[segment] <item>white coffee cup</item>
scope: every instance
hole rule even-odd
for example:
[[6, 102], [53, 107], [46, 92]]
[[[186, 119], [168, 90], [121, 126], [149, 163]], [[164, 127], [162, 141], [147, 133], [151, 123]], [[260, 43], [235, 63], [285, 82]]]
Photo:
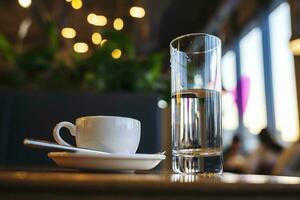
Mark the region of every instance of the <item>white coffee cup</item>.
[[134, 154], [138, 147], [140, 140], [140, 132], [141, 128], [140, 121], [131, 118], [114, 116], [88, 116], [76, 119], [76, 125], [65, 121], [58, 123], [55, 127], [53, 131], [53, 136], [57, 143], [64, 145], [71, 146], [70, 144], [64, 141], [60, 135], [60, 129], [64, 127], [70, 130], [71, 135], [75, 136], [76, 143], [77, 147], [93, 149], [106, 152], [113, 153], [125, 153]]

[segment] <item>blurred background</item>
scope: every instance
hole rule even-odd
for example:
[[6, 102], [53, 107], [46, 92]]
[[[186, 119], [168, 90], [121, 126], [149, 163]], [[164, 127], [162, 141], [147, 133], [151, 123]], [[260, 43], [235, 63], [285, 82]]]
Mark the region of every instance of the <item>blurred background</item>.
[[[300, 2], [296, 0], [285, 1], [279, 0], [137, 0], [0, 0], [0, 166], [49, 166], [53, 165], [42, 152], [24, 148], [21, 141], [26, 137], [53, 140], [51, 134], [52, 128], [57, 122], [65, 120], [74, 122], [77, 117], [88, 115], [118, 115], [138, 118], [142, 123], [142, 137], [139, 152], [149, 153], [167, 149], [170, 156], [171, 135], [170, 120], [170, 84], [169, 41], [180, 35], [193, 32], [203, 32], [216, 35], [222, 39], [223, 130], [224, 136], [224, 170], [232, 172], [289, 175], [300, 175], [299, 114], [300, 74]], [[170, 170], [170, 159], [161, 167], [165, 170]]]

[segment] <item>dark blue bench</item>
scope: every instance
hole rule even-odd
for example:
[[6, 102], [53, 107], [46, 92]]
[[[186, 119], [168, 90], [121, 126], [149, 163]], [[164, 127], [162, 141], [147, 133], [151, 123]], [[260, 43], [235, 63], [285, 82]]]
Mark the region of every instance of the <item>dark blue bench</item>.
[[[45, 152], [27, 148], [23, 146], [22, 142], [24, 138], [36, 138], [54, 141], [52, 137], [52, 129], [57, 122], [64, 121], [75, 122], [75, 119], [81, 116], [94, 115], [102, 115], [125, 116], [134, 118], [140, 120], [142, 125], [142, 133], [140, 145], [138, 152], [152, 153], [161, 150], [160, 145], [160, 111], [157, 105], [158, 96], [152, 95], [126, 94], [104, 94], [73, 92], [45, 92], [23, 91], [0, 91], [0, 165], [9, 166], [49, 166], [53, 165], [52, 161], [48, 159]], [[66, 134], [66, 130], [63, 130], [63, 136], [74, 143], [74, 138]]]

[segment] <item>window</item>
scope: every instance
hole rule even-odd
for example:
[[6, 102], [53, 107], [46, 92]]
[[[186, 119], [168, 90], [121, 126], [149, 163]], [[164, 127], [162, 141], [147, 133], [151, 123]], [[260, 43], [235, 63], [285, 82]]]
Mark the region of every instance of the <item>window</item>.
[[[242, 117], [242, 122], [248, 131], [255, 134], [267, 126], [267, 109], [270, 111], [268, 116], [271, 117], [269, 126], [276, 126], [271, 128], [276, 128], [280, 133], [283, 141], [291, 142], [298, 140], [300, 132], [297, 95], [295, 69], [293, 55], [289, 47], [289, 42], [291, 35], [291, 14], [289, 3], [283, 2], [273, 10], [266, 16], [262, 14], [263, 19], [257, 18], [257, 26], [253, 28], [239, 40], [239, 58], [240, 63], [236, 63], [236, 55], [234, 51], [229, 51], [225, 53], [222, 59], [222, 86], [227, 91], [223, 93], [223, 130], [235, 131], [239, 127], [239, 111]], [[264, 33], [270, 40], [270, 49], [263, 49], [263, 44], [262, 37]], [[238, 112], [237, 101], [237, 94], [236, 89], [239, 85], [241, 89], [241, 96], [239, 96], [240, 109]], [[260, 25], [264, 25], [269, 24], [269, 29], [261, 29]], [[264, 57], [268, 59], [265, 63], [269, 66], [264, 66]], [[237, 68], [239, 73], [239, 77], [235, 77]], [[265, 90], [265, 80], [269, 90], [273, 91]], [[269, 98], [265, 95], [274, 95]]]
[[298, 134], [299, 130], [297, 101], [294, 66], [293, 55], [289, 48], [289, 42], [291, 35], [291, 28], [290, 9], [288, 3], [282, 3], [274, 10], [270, 13], [269, 18], [270, 33], [271, 53], [272, 70], [274, 101], [275, 117], [276, 129], [281, 132], [281, 136], [284, 141], [293, 141], [297, 140], [299, 136]]
[[257, 134], [261, 129], [266, 127], [267, 123], [266, 110], [265, 91], [264, 78], [263, 59], [262, 46], [262, 34], [260, 28], [254, 28], [248, 33], [240, 40], [240, 48], [241, 70], [241, 76], [239, 82], [241, 83], [242, 91], [242, 106], [243, 120], [245, 127], [247, 127], [251, 133]]
[[234, 52], [232, 51], [227, 51], [222, 58], [222, 64], [221, 62], [222, 70], [222, 82], [223, 88], [227, 91], [222, 93], [222, 106], [223, 112], [222, 119], [223, 129], [226, 130], [236, 130], [238, 127], [238, 112], [236, 98], [237, 100], [237, 91], [236, 64], [236, 57]]

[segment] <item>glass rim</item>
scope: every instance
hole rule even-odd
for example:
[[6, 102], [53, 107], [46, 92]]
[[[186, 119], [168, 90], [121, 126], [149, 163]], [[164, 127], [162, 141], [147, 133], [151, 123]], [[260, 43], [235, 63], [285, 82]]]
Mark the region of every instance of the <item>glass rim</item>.
[[[221, 39], [218, 37], [214, 35], [205, 33], [191, 33], [187, 34], [181, 35], [177, 37], [172, 40], [171, 41], [169, 45], [170, 49], [174, 50], [175, 51], [180, 53], [191, 54], [201, 54], [213, 51], [217, 49], [219, 47], [221, 47]], [[217, 44], [213, 47], [203, 51], [193, 51], [195, 52], [187, 51], [181, 51], [174, 47], [173, 48], [173, 43], [180, 40], [184, 38], [190, 37], [191, 36], [205, 36], [213, 38], [217, 41]]]

